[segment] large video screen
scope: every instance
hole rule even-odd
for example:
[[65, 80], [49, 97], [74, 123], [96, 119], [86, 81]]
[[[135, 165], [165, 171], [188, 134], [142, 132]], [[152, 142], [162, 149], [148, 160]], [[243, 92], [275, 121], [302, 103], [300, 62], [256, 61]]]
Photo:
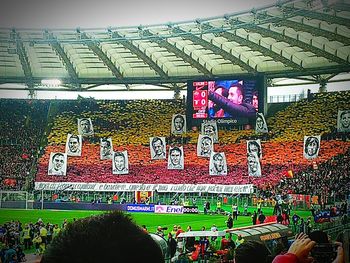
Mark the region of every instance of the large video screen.
[[206, 120], [217, 120], [217, 124], [245, 124], [256, 118], [256, 112], [263, 112], [263, 98], [262, 100], [264, 82], [262, 77], [258, 77], [254, 78], [241, 78], [217, 80], [188, 81], [187, 98], [187, 117], [190, 124], [194, 125], [198, 125]]

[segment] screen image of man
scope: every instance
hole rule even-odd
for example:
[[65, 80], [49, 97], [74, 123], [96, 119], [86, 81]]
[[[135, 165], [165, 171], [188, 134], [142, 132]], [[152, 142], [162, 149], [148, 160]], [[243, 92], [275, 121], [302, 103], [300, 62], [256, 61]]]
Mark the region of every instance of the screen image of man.
[[350, 132], [350, 110], [345, 110], [343, 111], [338, 111], [337, 126], [337, 128], [338, 132]]
[[248, 175], [256, 177], [261, 176], [261, 168], [258, 156], [254, 153], [249, 153], [247, 154], [248, 170]]
[[156, 160], [162, 159], [166, 159], [166, 146], [165, 137], [151, 137], [150, 140], [150, 145], [151, 159]]
[[247, 143], [247, 153], [253, 153], [257, 154], [258, 158], [261, 159], [262, 157], [262, 151], [260, 139], [256, 140], [248, 140]]
[[209, 168], [209, 174], [212, 175], [227, 175], [227, 167], [225, 155], [222, 151], [222, 153], [218, 152], [212, 152], [210, 159]]
[[309, 159], [313, 159], [318, 157], [320, 146], [320, 136], [304, 136], [304, 158]]
[[80, 135], [69, 134], [67, 135], [66, 148], [66, 152], [68, 156], [81, 156], [82, 138], [82, 136]]
[[[217, 82], [213, 81], [209, 81], [208, 84], [208, 90], [217, 94], [223, 97], [227, 98], [228, 94], [228, 90], [231, 83], [231, 81], [221, 81]], [[221, 118], [225, 116], [225, 111], [217, 104], [213, 101], [212, 100], [208, 100], [208, 112], [209, 118], [213, 119], [214, 118]]]
[[257, 110], [255, 111], [258, 111], [258, 103], [259, 105], [258, 97], [258, 93], [255, 91], [254, 90], [252, 97], [252, 103], [253, 107]]
[[101, 160], [105, 160], [112, 159], [113, 152], [112, 139], [113, 138], [101, 138], [100, 141], [100, 158]]
[[267, 133], [268, 131], [267, 125], [263, 114], [261, 113], [257, 113], [256, 116], [256, 127], [255, 129], [257, 133]]
[[184, 158], [183, 149], [182, 145], [181, 147], [173, 146], [175, 147], [170, 147], [169, 151], [168, 160], [168, 169], [180, 169], [180, 170], [184, 169]]
[[66, 175], [67, 161], [67, 154], [65, 153], [50, 153], [50, 158], [48, 171], [48, 175]]
[[218, 142], [218, 134], [217, 123], [214, 121], [209, 121], [201, 124], [201, 134], [210, 136], [212, 137], [214, 142]]
[[197, 145], [197, 156], [204, 157], [210, 157], [214, 147], [213, 144], [213, 140], [211, 136], [199, 134]]
[[114, 152], [113, 155], [112, 170], [113, 174], [119, 174], [117, 175], [124, 174], [128, 174], [128, 156], [127, 151], [123, 151], [121, 152]]
[[186, 132], [186, 120], [185, 115], [178, 114], [174, 114], [172, 117], [172, 126], [171, 128], [172, 134], [182, 134]]
[[90, 136], [94, 134], [93, 129], [92, 122], [90, 118], [81, 118], [83, 119], [78, 119], [78, 133], [81, 135], [86, 136]]
[[[254, 118], [256, 113], [255, 107], [251, 104], [245, 102], [244, 93], [244, 87], [241, 81], [218, 81], [216, 86], [218, 87], [215, 91], [209, 90], [208, 95], [208, 99], [213, 102], [216, 108], [221, 108], [224, 112], [221, 117], [246, 118]], [[223, 82], [223, 84], [220, 83]], [[220, 90], [220, 92], [217, 91]]]

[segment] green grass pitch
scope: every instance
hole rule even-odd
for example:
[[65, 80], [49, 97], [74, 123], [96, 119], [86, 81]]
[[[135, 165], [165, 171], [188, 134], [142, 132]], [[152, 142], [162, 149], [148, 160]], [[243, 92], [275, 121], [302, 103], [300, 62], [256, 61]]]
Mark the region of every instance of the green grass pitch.
[[[174, 225], [180, 225], [185, 230], [190, 225], [193, 230], [201, 230], [202, 226], [205, 226], [207, 230], [214, 224], [221, 230], [226, 229], [226, 222], [227, 216], [214, 214], [215, 215], [193, 214], [164, 214], [142, 213], [131, 213], [131, 216], [138, 225], [146, 225], [150, 232], [155, 232], [157, 227], [157, 226], [168, 227], [169, 231], [171, 230]], [[74, 210], [70, 211], [52, 210], [31, 210], [9, 209], [0, 209], [0, 224], [14, 220], [20, 220], [22, 223], [37, 222], [40, 217], [45, 223], [49, 222], [52, 224], [57, 224], [61, 225], [65, 218], [70, 222], [76, 219], [82, 218], [106, 212], [107, 211], [80, 211]], [[240, 227], [252, 225], [252, 221], [250, 216], [239, 216], [237, 221], [234, 222], [234, 227]], [[311, 214], [309, 211], [297, 211], [298, 215], [305, 218]], [[263, 208], [264, 215], [272, 215], [272, 208]], [[250, 207], [248, 211], [252, 211], [256, 208]]]

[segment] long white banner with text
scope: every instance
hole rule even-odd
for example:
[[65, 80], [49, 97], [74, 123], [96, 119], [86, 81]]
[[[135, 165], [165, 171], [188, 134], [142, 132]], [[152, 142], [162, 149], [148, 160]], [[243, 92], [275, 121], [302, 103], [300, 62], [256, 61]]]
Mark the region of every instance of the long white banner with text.
[[68, 191], [86, 191], [121, 192], [144, 191], [171, 192], [182, 192], [189, 193], [193, 192], [212, 193], [243, 194], [249, 194], [253, 192], [253, 184], [235, 185], [224, 185], [202, 184], [148, 184], [126, 183], [86, 183], [64, 182], [35, 182], [35, 190]]

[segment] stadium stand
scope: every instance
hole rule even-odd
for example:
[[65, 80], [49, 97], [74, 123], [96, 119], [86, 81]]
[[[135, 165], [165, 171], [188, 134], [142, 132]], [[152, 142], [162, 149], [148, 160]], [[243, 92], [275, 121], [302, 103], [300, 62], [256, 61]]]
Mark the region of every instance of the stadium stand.
[[[0, 149], [2, 153], [0, 157], [0, 165], [1, 187], [4, 190], [22, 190], [31, 186], [34, 178], [31, 173], [31, 170], [36, 168], [37, 154], [42, 137], [46, 127], [49, 102], [37, 100], [22, 100], [2, 99], [0, 102], [0, 110], [1, 114], [0, 123], [1, 128], [0, 133]], [[27, 178], [29, 178], [28, 185], [25, 184]]]
[[[33, 98], [43, 91], [115, 92], [115, 96], [119, 96], [119, 91], [173, 91], [175, 100], [97, 100], [79, 97], [76, 101], [0, 100], [0, 151], [0, 208], [21, 206], [29, 216], [29, 209], [60, 209], [117, 210], [163, 213], [164, 206], [178, 211], [183, 220], [186, 212], [194, 213], [196, 229], [211, 229], [195, 236], [189, 224], [185, 232], [180, 225], [175, 225], [168, 240], [160, 240], [173, 246], [172, 253], [167, 262], [236, 262], [311, 262], [310, 254], [318, 262], [349, 263], [350, 167], [350, 133], [346, 124], [350, 114], [343, 112], [342, 124], [337, 128], [338, 111], [349, 110], [350, 91], [327, 93], [327, 84], [349, 81], [350, 1], [297, 1], [280, 1], [264, 7], [255, 6], [248, 10], [209, 18], [199, 18], [191, 21], [130, 27], [46, 29], [0, 28], [0, 82], [3, 90], [12, 88], [12, 83]], [[42, 262], [52, 262], [69, 261], [80, 262], [84, 253], [87, 261], [95, 262], [115, 259], [115, 245], [103, 243], [107, 236], [116, 242], [119, 233], [111, 233], [113, 224], [120, 227], [120, 220], [100, 220], [111, 216], [106, 215], [80, 220], [72, 217], [63, 221], [61, 236], [55, 226], [39, 218], [35, 223], [29, 223], [29, 217], [20, 218], [26, 225], [14, 220], [0, 226], [0, 262], [20, 262], [25, 260], [21, 245], [40, 255], [45, 254]], [[227, 176], [209, 176], [209, 159], [197, 157], [197, 142], [200, 126], [188, 126], [186, 135], [172, 135], [170, 131], [172, 114], [186, 114], [185, 98], [179, 99], [185, 89], [190, 87], [191, 79], [198, 79], [196, 89], [204, 91], [193, 103], [206, 108], [221, 116], [216, 109], [219, 105], [227, 116], [236, 111], [242, 113], [252, 101], [253, 108], [242, 115], [252, 117], [263, 109], [269, 130], [268, 134], [255, 132], [252, 118], [247, 124], [235, 127], [219, 127], [219, 142], [215, 144], [214, 152], [225, 152], [228, 168]], [[50, 153], [65, 152], [67, 133], [78, 134], [77, 121], [81, 118], [91, 118], [95, 134], [83, 138], [82, 156], [68, 157], [67, 175], [48, 175]], [[149, 147], [149, 138], [155, 136], [166, 137], [167, 153], [171, 146], [182, 146], [184, 150], [184, 170], [168, 170], [167, 160], [152, 160]], [[285, 78], [293, 81], [287, 85], [310, 83], [319, 85], [319, 94], [311, 94], [308, 89], [307, 98], [294, 103], [289, 102], [303, 98], [304, 94], [289, 95], [288, 105], [284, 103], [272, 105], [267, 104], [268, 89], [284, 86]], [[237, 95], [241, 99], [231, 103], [224, 93], [231, 85], [224, 88], [216, 84], [203, 89], [200, 83], [231, 76], [261, 79], [257, 93], [249, 88]], [[114, 151], [128, 151], [129, 170], [125, 175], [112, 174], [112, 160], [100, 160], [100, 138], [112, 137]], [[247, 140], [260, 139], [262, 148], [261, 169], [262, 175], [248, 176]], [[254, 192], [242, 194], [239, 190], [179, 192], [182, 184], [204, 184], [217, 189], [224, 185], [254, 184]], [[131, 186], [126, 192], [116, 191], [113, 187], [118, 184], [134, 183], [143, 188], [145, 184], [180, 184], [169, 192], [151, 190], [134, 192]], [[305, 158], [304, 141], [305, 136], [320, 136], [321, 142], [314, 147], [320, 149], [315, 159]], [[96, 184], [98, 191], [75, 191], [72, 182], [84, 187], [88, 183], [112, 183], [107, 186]], [[127, 257], [138, 254], [132, 244], [127, 244], [128, 249], [122, 249], [118, 255]], [[157, 226], [158, 240], [167, 233], [168, 225]], [[144, 224], [141, 229], [135, 226], [135, 230], [150, 239]], [[211, 219], [197, 220], [203, 204], [203, 217]], [[133, 236], [132, 232], [123, 231], [123, 238]], [[238, 217], [244, 218], [244, 226], [239, 230], [240, 224]], [[344, 243], [344, 251], [334, 237], [340, 233], [337, 240]], [[221, 223], [216, 226], [212, 221], [220, 217]], [[101, 192], [101, 187], [111, 187], [108, 192]], [[146, 255], [150, 246], [141, 246]], [[181, 235], [186, 232], [191, 237], [182, 239]], [[152, 83], [152, 88], [137, 86]], [[40, 187], [33, 182], [48, 182]], [[293, 234], [307, 233], [292, 239]], [[57, 220], [56, 210], [55, 216], [44, 220]], [[75, 237], [83, 241], [70, 243]], [[318, 247], [332, 249], [326, 253]], [[297, 204], [302, 199], [303, 211]], [[204, 115], [201, 107], [197, 116]], [[241, 232], [233, 238], [234, 230]], [[22, 197], [18, 190], [26, 190]], [[279, 227], [286, 228], [273, 233]], [[6, 217], [3, 209], [1, 219]], [[141, 260], [148, 261], [145, 255]]]
[[[276, 185], [290, 170], [295, 174], [306, 170], [313, 166], [315, 162], [303, 158], [303, 135], [320, 134], [324, 136], [333, 132], [336, 121], [337, 109], [342, 109], [346, 107], [345, 103], [349, 97], [349, 92], [316, 95], [310, 103], [306, 100], [292, 104], [284, 110], [267, 120], [270, 126], [270, 140], [262, 142], [263, 153], [262, 164], [262, 172], [264, 176], [260, 178], [247, 177], [246, 145], [246, 139], [259, 138], [252, 130], [219, 130], [219, 143], [215, 145], [215, 151], [221, 151], [226, 153], [229, 172], [226, 177], [208, 175], [208, 159], [196, 157], [196, 145], [199, 131], [190, 127], [188, 133], [182, 137], [170, 135], [171, 115], [177, 113], [183, 113], [185, 109], [182, 101], [178, 100], [157, 101], [153, 100], [141, 101], [99, 101], [87, 100], [76, 102], [64, 102], [53, 123], [51, 132], [48, 137], [48, 145], [39, 161], [36, 181], [69, 182], [141, 183], [173, 183], [180, 184], [184, 182], [191, 184], [236, 184], [253, 183], [259, 187], [264, 188]], [[95, 134], [94, 138], [84, 138], [82, 157], [69, 158], [67, 176], [63, 177], [47, 176], [47, 170], [49, 153], [59, 151], [64, 152], [67, 132], [77, 133], [77, 120], [81, 117], [91, 117], [94, 126]], [[185, 169], [179, 171], [167, 169], [166, 160], [151, 160], [149, 149], [149, 138], [153, 136], [166, 136], [168, 144], [183, 144], [185, 156]], [[98, 137], [112, 136], [113, 140], [114, 151], [128, 150], [130, 170], [129, 175], [117, 176], [112, 174], [111, 161], [107, 160], [101, 161], [99, 155]], [[350, 143], [339, 140], [322, 140], [320, 153], [316, 163], [320, 164], [346, 151]], [[318, 108], [323, 108], [322, 113]]]
[[348, 108], [348, 104], [350, 100], [350, 91], [346, 91], [342, 92], [320, 93], [314, 94], [311, 102], [305, 99], [292, 104], [284, 110], [267, 119], [268, 127], [273, 130], [273, 141], [302, 141], [305, 135], [325, 135], [330, 134], [335, 135], [336, 131], [337, 116], [338, 110], [343, 110]]
[[[309, 168], [299, 173], [294, 177], [285, 181], [276, 187], [282, 192], [299, 193], [301, 194], [316, 195], [324, 197], [334, 198], [338, 200], [345, 200], [348, 193], [348, 189], [350, 189], [350, 178], [348, 172], [350, 168], [350, 148], [344, 153], [331, 158], [327, 161], [314, 168]], [[324, 204], [327, 200], [322, 200]]]
[[[270, 189], [277, 184], [291, 171], [296, 176], [311, 169], [315, 164], [320, 165], [340, 154], [344, 154], [349, 146], [349, 142], [341, 140], [335, 129], [337, 110], [346, 108], [346, 102], [350, 97], [350, 91], [315, 95], [311, 102], [305, 100], [292, 104], [282, 111], [267, 119], [270, 128], [269, 139], [262, 141], [263, 157], [261, 161], [263, 177], [255, 178], [247, 176], [246, 139], [261, 138], [252, 130], [219, 130], [219, 143], [215, 145], [215, 151], [225, 152], [229, 169], [228, 177], [209, 176], [208, 171], [209, 159], [197, 158], [196, 145], [199, 132], [199, 127], [188, 127], [188, 132], [182, 136], [174, 136], [170, 134], [171, 118], [173, 113], [185, 113], [183, 100], [109, 101], [96, 101], [92, 99], [81, 99], [77, 101], [52, 101], [49, 111], [49, 103], [45, 101], [1, 100], [1, 110], [12, 114], [2, 115], [2, 149], [9, 153], [2, 156], [2, 189], [24, 189], [26, 179], [32, 171], [38, 151], [42, 154], [38, 162], [36, 181], [69, 182], [137, 183], [171, 183], [180, 184], [184, 182], [192, 184], [238, 184], [253, 183], [261, 189]], [[64, 152], [67, 133], [77, 133], [77, 118], [88, 117], [92, 119], [95, 135], [91, 138], [84, 138], [82, 156], [69, 158], [67, 176], [63, 177], [48, 176], [47, 172], [49, 153], [59, 151]], [[168, 145], [184, 145], [185, 159], [185, 170], [167, 170], [166, 160], [150, 160], [149, 138], [153, 136], [166, 136]], [[113, 140], [114, 150], [127, 150], [129, 154], [130, 174], [121, 176], [112, 175], [110, 160], [101, 161], [99, 155], [99, 138], [110, 136]], [[303, 135], [322, 134], [321, 149], [317, 161], [311, 161], [303, 158]], [[47, 139], [47, 146], [41, 150], [41, 137], [45, 129], [48, 135], [43, 136]], [[48, 118], [50, 123], [46, 124]]]

